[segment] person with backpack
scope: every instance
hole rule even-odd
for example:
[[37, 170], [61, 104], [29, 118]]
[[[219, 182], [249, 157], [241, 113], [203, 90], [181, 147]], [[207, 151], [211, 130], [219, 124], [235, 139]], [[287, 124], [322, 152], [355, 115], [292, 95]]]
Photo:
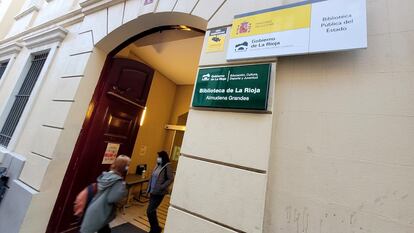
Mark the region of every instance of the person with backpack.
[[157, 159], [157, 164], [150, 178], [147, 192], [150, 194], [150, 198], [149, 203], [147, 210], [147, 215], [150, 225], [150, 233], [161, 233], [162, 230], [158, 223], [157, 214], [156, 210], [161, 203], [164, 197], [168, 192], [168, 187], [173, 181], [173, 176], [172, 169], [169, 158], [168, 153], [164, 151], [159, 151]]
[[81, 226], [80, 233], [110, 233], [111, 231], [109, 224], [116, 216], [116, 203], [126, 196], [127, 192], [124, 180], [124, 178], [127, 172], [130, 161], [130, 157], [123, 155], [119, 155], [116, 159], [108, 172], [103, 172], [97, 179], [97, 192], [87, 208], [86, 209]]
[[77, 216], [81, 221], [83, 218], [83, 216], [86, 209], [89, 204], [90, 203], [97, 192], [97, 184], [95, 183], [91, 183], [93, 184], [90, 184], [79, 193], [76, 198], [74, 204], [74, 209], [73, 207], [74, 215]]

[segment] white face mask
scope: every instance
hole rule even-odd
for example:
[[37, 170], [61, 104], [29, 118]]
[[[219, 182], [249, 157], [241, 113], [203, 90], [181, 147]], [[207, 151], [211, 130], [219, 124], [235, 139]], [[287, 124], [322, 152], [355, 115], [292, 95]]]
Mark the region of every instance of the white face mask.
[[162, 162], [162, 158], [158, 157], [157, 160], [157, 164], [161, 164]]

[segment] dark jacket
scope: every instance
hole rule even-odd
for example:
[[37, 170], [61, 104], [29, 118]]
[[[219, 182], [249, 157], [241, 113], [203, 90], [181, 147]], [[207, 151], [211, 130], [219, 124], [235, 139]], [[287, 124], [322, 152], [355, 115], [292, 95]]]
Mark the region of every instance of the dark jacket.
[[[147, 191], [151, 194], [156, 195], [164, 195], [168, 193], [168, 189], [169, 185], [173, 182], [173, 174], [172, 170], [171, 165], [172, 164], [168, 163], [167, 164], [163, 166], [158, 176], [158, 178], [154, 187], [151, 187], [151, 185], [152, 181], [150, 180], [154, 177], [151, 176], [148, 187]], [[154, 168], [154, 172], [155, 170], [157, 168]]]
[[104, 172], [98, 177], [97, 181], [98, 191], [97, 193], [87, 208], [81, 226], [80, 233], [93, 233], [97, 231], [110, 222], [115, 218], [116, 212], [116, 208], [115, 204], [121, 200], [126, 194], [126, 189], [125, 184], [121, 176], [111, 171], [109, 172]]

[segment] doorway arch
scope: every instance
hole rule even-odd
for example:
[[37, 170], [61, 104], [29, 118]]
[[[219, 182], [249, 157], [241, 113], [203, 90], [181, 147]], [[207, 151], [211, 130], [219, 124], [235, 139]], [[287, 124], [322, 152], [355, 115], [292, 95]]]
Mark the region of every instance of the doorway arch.
[[194, 30], [206, 31], [208, 21], [200, 17], [179, 12], [164, 12], [160, 13], [153, 13], [140, 16], [136, 19], [122, 25], [117, 28], [95, 43], [95, 46], [106, 53], [115, 53], [127, 45], [129, 41], [136, 40], [150, 33], [154, 30], [160, 30], [164, 27], [167, 27], [173, 25], [184, 25]]
[[[99, 25], [89, 23], [90, 21], [101, 22], [100, 20], [92, 19], [87, 17], [96, 17], [100, 13], [95, 13], [85, 17], [79, 35], [82, 35], [84, 40], [89, 38], [92, 43], [92, 48], [91, 55], [85, 65], [85, 75], [89, 69], [96, 69], [96, 67], [91, 67], [91, 64], [96, 64], [98, 59], [106, 59], [100, 62], [103, 64], [102, 70], [99, 77], [94, 77], [98, 80], [95, 86], [90, 88], [93, 92], [92, 100], [88, 104], [88, 113], [82, 124], [82, 128], [78, 138], [61, 186], [47, 229], [47, 233], [62, 232], [77, 232], [77, 226], [75, 225], [69, 229], [65, 217], [69, 216], [66, 212], [71, 211], [74, 195], [80, 191], [79, 188], [73, 189], [77, 172], [80, 168], [79, 161], [82, 161], [82, 153], [85, 149], [89, 129], [93, 126], [94, 119], [97, 114], [99, 102], [101, 99], [105, 85], [108, 79], [108, 74], [113, 64], [113, 56], [133, 41], [157, 31], [169, 29], [176, 29], [182, 25], [193, 30], [204, 31], [208, 22], [199, 17], [179, 12], [164, 12], [162, 13], [153, 13], [140, 16], [135, 19], [125, 23], [116, 28], [102, 37], [99, 30]], [[76, 45], [80, 47], [76, 54], [83, 54], [82, 49], [86, 49], [84, 45]], [[94, 52], [101, 54], [105, 56], [93, 56]], [[82, 83], [82, 80], [79, 85], [88, 85]]]

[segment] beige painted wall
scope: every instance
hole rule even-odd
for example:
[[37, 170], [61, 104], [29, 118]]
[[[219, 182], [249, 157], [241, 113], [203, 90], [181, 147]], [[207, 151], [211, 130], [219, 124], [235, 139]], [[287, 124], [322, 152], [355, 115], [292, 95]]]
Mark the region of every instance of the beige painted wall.
[[[129, 173], [134, 173], [137, 164], [148, 164], [148, 169], [151, 170], [155, 165], [157, 152], [163, 149], [163, 145], [165, 136], [165, 131], [164, 127], [169, 121], [170, 115], [173, 108], [176, 89], [176, 85], [171, 81], [158, 72], [155, 72], [147, 102], [147, 111], [143, 126], [140, 127], [134, 149], [132, 156]], [[144, 154], [140, 154], [142, 145], [146, 147], [146, 151]]]
[[178, 117], [183, 114], [188, 113], [191, 102], [194, 86], [195, 85], [181, 85], [177, 86], [177, 89], [174, 101], [174, 106], [173, 111], [171, 115], [169, 123], [172, 124], [177, 124]]
[[33, 27], [40, 25], [52, 19], [56, 18], [65, 14], [75, 9], [79, 9], [79, 5], [78, 4], [79, 0], [55, 0], [47, 2], [43, 1], [41, 9], [39, 12], [39, 14], [33, 22]]
[[[164, 129], [166, 124], [176, 124], [179, 116], [189, 111], [190, 104], [194, 86], [192, 85], [177, 85], [157, 71], [154, 78], [158, 79], [156, 84], [152, 84], [147, 104], [148, 109], [145, 123], [140, 129], [137, 138], [132, 157], [129, 173], [134, 173], [137, 165], [140, 164], [148, 164], [149, 173], [155, 165], [156, 152], [163, 150], [169, 152], [172, 139], [172, 131], [168, 131]], [[131, 51], [129, 46], [119, 52], [115, 57], [123, 57], [146, 63], [138, 57]], [[163, 99], [169, 99], [168, 103], [162, 103], [172, 111], [169, 112], [158, 109], [153, 108], [164, 107], [157, 103]], [[162, 127], [164, 131], [154, 135], [149, 130], [149, 124], [152, 124], [152, 128], [158, 128]], [[152, 118], [149, 120], [148, 113], [151, 111]], [[174, 88], [173, 95], [163, 90], [166, 89], [171, 93]], [[150, 109], [149, 105], [150, 103], [153, 107]], [[146, 145], [147, 149], [142, 148]], [[161, 89], [157, 90], [160, 85]], [[147, 150], [152, 147], [151, 151]]]
[[[170, 117], [169, 124], [176, 125], [177, 123], [178, 117], [181, 115], [189, 112], [194, 86], [192, 85], [178, 85], [174, 101], [174, 107]], [[173, 141], [174, 135], [174, 131], [170, 130], [169, 129], [166, 133], [164, 143], [164, 150], [168, 152], [171, 157], [171, 148]]]
[[7, 34], [13, 25], [14, 21], [14, 17], [18, 14], [25, 0], [4, 0], [0, 1], [0, 40], [2, 40]]
[[[3, 39], [7, 34], [7, 38], [16, 35], [29, 29], [46, 23], [51, 20], [59, 17], [63, 16], [69, 12], [79, 8], [79, 0], [55, 0], [51, 1], [35, 0], [37, 1], [29, 0], [4, 0], [0, 2], [0, 7], [6, 6], [8, 7], [9, 3], [12, 3], [6, 13], [4, 19], [1, 18], [2, 10], [0, 10], [0, 39]], [[28, 14], [15, 20], [15, 16], [19, 15], [24, 12]], [[34, 5], [38, 8], [36, 10], [28, 12], [27, 10]]]
[[380, 233], [414, 233], [414, 155], [414, 117], [414, 25], [408, 22], [414, 22], [414, 1], [383, 1], [367, 1], [368, 13], [368, 49], [336, 53], [280, 58], [278, 64], [274, 113], [273, 119], [274, 123], [267, 198], [265, 228], [265, 233], [294, 233], [298, 232], [315, 233], [365, 232]]
[[[170, 146], [171, 136], [168, 131], [164, 129], [166, 124], [175, 124], [178, 116], [186, 112], [188, 112], [192, 94], [193, 86], [189, 85], [178, 86], [157, 72], [156, 72], [147, 103], [147, 116], [146, 114], [144, 125], [140, 128], [133, 153], [129, 173], [134, 173], [137, 164], [148, 164], [149, 173], [155, 165], [156, 156], [156, 152], [163, 150], [169, 151]], [[142, 154], [142, 146], [146, 146], [146, 152]]]
[[[414, 75], [413, 20], [414, 2], [407, 0], [368, 0], [369, 49], [362, 51], [281, 58], [277, 73], [274, 99], [273, 114], [260, 114], [190, 110], [188, 128], [182, 151], [185, 155], [178, 171], [166, 229], [173, 233], [188, 233], [188, 229], [206, 232], [233, 232], [232, 228], [247, 232], [286, 233], [302, 232], [311, 233], [362, 232], [389, 233], [410, 233], [414, 231], [412, 188], [413, 166], [412, 146], [413, 130], [413, 79]], [[63, 58], [64, 64], [57, 86], [66, 89], [67, 98], [62, 98], [62, 92], [53, 94], [46, 100], [39, 96], [39, 106], [49, 106], [51, 99], [75, 100], [69, 114], [47, 114], [46, 122], [63, 124], [65, 130], [59, 135], [40, 127], [45, 115], [32, 115], [33, 119], [28, 121], [27, 129], [34, 129], [34, 121], [41, 131], [24, 132], [16, 151], [27, 155], [31, 149], [40, 149], [43, 155], [53, 158], [43, 179], [38, 181], [41, 191], [33, 199], [21, 231], [30, 233], [35, 223], [43, 222], [36, 232], [42, 232], [48, 219], [65, 167], [68, 162], [99, 74], [105, 54], [125, 39], [148, 28], [171, 22], [176, 24], [187, 23], [201, 28], [205, 24], [209, 28], [231, 24], [232, 15], [298, 1], [239, 0], [161, 1], [145, 6], [138, 0], [128, 0], [87, 15], [78, 30], [73, 33], [76, 37], [71, 55]], [[225, 52], [209, 53], [202, 52], [200, 65], [226, 65]], [[37, 165], [30, 165], [30, 159], [23, 177], [28, 182]], [[184, 13], [174, 15], [164, 14], [153, 17], [149, 12], [168, 12], [173, 11]], [[14, 27], [20, 32], [31, 19], [30, 17]], [[95, 45], [103, 50], [89, 54]], [[36, 146], [28, 135], [36, 135]], [[161, 127], [146, 133], [162, 132]], [[186, 219], [185, 225], [173, 219]], [[165, 123], [172, 119], [166, 114]], [[54, 88], [45, 83], [45, 89]], [[49, 143], [47, 147], [39, 147], [44, 143]], [[7, 96], [8, 90], [0, 95]], [[267, 195], [266, 211], [264, 201]]]

